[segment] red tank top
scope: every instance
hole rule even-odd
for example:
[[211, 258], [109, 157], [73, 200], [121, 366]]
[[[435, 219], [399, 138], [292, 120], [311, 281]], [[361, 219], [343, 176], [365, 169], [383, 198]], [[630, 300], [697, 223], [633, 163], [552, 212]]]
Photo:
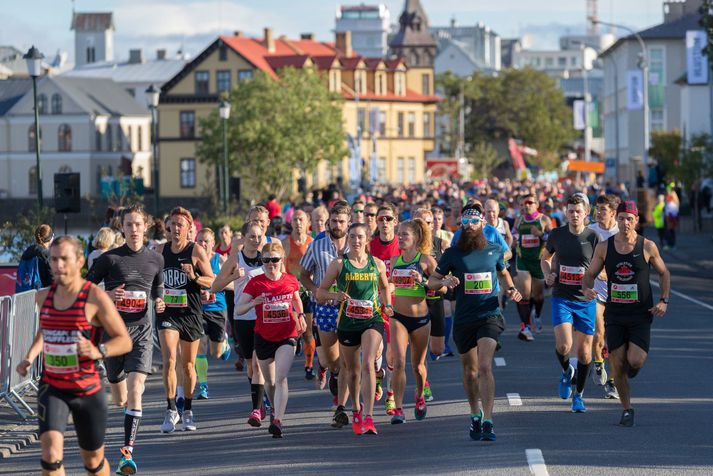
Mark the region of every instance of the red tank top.
[[222, 243], [217, 245], [216, 246], [214, 251], [220, 255], [223, 256], [229, 256], [232, 248], [232, 243], [228, 246], [227, 250], [223, 250], [222, 247]]
[[371, 241], [369, 248], [372, 255], [380, 259], [384, 262], [386, 269], [387, 277], [390, 277], [391, 260], [394, 259], [402, 253], [398, 246], [398, 241], [396, 237], [389, 243], [383, 243], [377, 234]]
[[57, 389], [79, 396], [91, 395], [101, 390], [101, 379], [92, 359], [78, 356], [77, 343], [80, 334], [97, 345], [101, 337], [102, 329], [93, 326], [86, 320], [85, 307], [90, 290], [93, 285], [90, 281], [86, 281], [83, 285], [74, 302], [70, 307], [64, 310], [59, 310], [54, 307], [54, 297], [57, 284], [52, 285], [41, 308], [40, 317], [40, 326], [43, 336], [44, 363], [42, 381]]

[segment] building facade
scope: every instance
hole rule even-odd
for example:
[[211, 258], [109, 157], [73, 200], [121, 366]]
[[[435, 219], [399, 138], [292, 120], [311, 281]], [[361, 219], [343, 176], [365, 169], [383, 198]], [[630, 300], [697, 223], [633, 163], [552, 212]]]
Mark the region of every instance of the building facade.
[[361, 5], [338, 5], [336, 9], [335, 28], [335, 33], [351, 32], [352, 40], [352, 46], [357, 53], [365, 57], [386, 57], [388, 53], [388, 37], [390, 29], [390, 13], [386, 5], [382, 4], [372, 5], [359, 4]]
[[436, 75], [449, 70], [458, 76], [464, 77], [479, 72], [493, 74], [501, 69], [501, 40], [499, 35], [481, 22], [473, 26], [458, 26], [453, 19], [449, 27], [431, 27], [430, 31], [438, 42], [438, 51], [435, 61], [435, 67]]
[[112, 61], [114, 57], [114, 43], [113, 36], [115, 29], [113, 21], [113, 13], [109, 12], [101, 12], [97, 13], [73, 13], [71, 29], [75, 31], [75, 66], [80, 67], [88, 64]]

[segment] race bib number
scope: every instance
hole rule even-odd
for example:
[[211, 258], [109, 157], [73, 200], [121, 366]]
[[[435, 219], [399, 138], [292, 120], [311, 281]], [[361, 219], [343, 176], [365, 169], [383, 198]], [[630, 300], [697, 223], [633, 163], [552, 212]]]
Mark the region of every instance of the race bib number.
[[263, 303], [263, 322], [269, 324], [289, 322], [290, 319], [289, 308], [290, 303], [286, 302], [276, 302], [274, 303]]
[[613, 303], [619, 303], [623, 304], [639, 302], [638, 295], [638, 289], [637, 284], [619, 284], [611, 283], [610, 300]]
[[346, 312], [346, 316], [353, 319], [371, 319], [373, 316], [373, 302], [368, 300], [358, 300], [350, 299], [347, 301]]
[[396, 288], [413, 288], [415, 284], [415, 280], [414, 277], [409, 269], [394, 269], [391, 275], [391, 280], [395, 287]]
[[204, 304], [212, 304], [216, 302], [216, 295], [217, 294], [206, 291], [202, 291], [201, 294], [201, 303]]
[[165, 289], [164, 300], [166, 307], [173, 308], [184, 308], [188, 307], [188, 303], [187, 294], [186, 290], [182, 289]]
[[560, 284], [571, 285], [581, 285], [585, 272], [585, 268], [583, 267], [568, 266], [560, 265], [559, 276], [559, 280]]
[[538, 236], [531, 234], [523, 234], [522, 237], [521, 244], [522, 248], [535, 248], [540, 246], [540, 239]]
[[74, 372], [79, 370], [79, 357], [77, 353], [77, 344], [56, 344], [44, 343], [44, 368], [49, 372], [62, 374]]
[[465, 294], [491, 294], [493, 289], [492, 282], [492, 277], [491, 272], [486, 272], [484, 273], [467, 273], [464, 275], [465, 281]]
[[146, 292], [142, 291], [124, 291], [124, 298], [116, 302], [116, 307], [118, 311], [130, 313], [135, 313], [142, 312], [146, 308], [147, 296]]

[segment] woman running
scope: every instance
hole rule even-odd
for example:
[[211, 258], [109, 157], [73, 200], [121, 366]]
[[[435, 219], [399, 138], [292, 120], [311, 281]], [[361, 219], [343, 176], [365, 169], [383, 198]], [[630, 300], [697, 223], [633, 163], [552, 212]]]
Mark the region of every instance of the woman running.
[[[341, 359], [341, 375], [345, 378], [352, 398], [353, 410], [352, 428], [355, 434], [378, 434], [372, 418], [376, 385], [374, 362], [381, 343], [384, 330], [384, 321], [381, 311], [380, 293], [387, 316], [393, 316], [393, 311], [384, 262], [367, 253], [366, 247], [369, 240], [366, 224], [359, 223], [350, 225], [348, 233], [348, 243], [349, 251], [341, 258], [335, 259], [329, 266], [317, 292], [318, 301], [334, 300], [340, 302], [337, 327]], [[360, 391], [366, 396], [363, 406], [360, 406]], [[337, 292], [329, 292], [330, 287], [336, 283]], [[360, 349], [362, 357], [360, 362]]]
[[[299, 284], [295, 276], [283, 272], [284, 249], [278, 240], [264, 246], [261, 256], [264, 273], [253, 278], [246, 285], [236, 305], [236, 312], [243, 314], [255, 309], [257, 317], [255, 325], [254, 347], [259, 366], [265, 380], [265, 384], [270, 400], [273, 404], [273, 413], [268, 431], [275, 438], [282, 438], [282, 422], [288, 399], [288, 388], [287, 377], [294, 359], [298, 336], [303, 333], [306, 327], [299, 289]], [[293, 309], [297, 310], [296, 316]]]

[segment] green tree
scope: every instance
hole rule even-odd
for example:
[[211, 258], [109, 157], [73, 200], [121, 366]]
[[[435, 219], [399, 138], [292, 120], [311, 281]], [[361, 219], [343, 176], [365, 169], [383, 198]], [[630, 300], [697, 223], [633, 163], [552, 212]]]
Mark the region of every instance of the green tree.
[[681, 152], [683, 140], [679, 130], [675, 129], [671, 131], [653, 131], [651, 135], [651, 145], [649, 149], [649, 155], [656, 159], [664, 174], [669, 179], [678, 180], [677, 176], [680, 163]]
[[473, 167], [473, 178], [476, 179], [489, 177], [492, 173], [493, 168], [499, 163], [500, 159], [496, 150], [489, 142], [478, 142], [467, 155], [470, 163]]
[[684, 152], [682, 159], [675, 170], [674, 178], [682, 183], [685, 190], [690, 190], [704, 178], [713, 175], [713, 142], [709, 134], [702, 133], [691, 136], [690, 144]]
[[[228, 125], [228, 145], [230, 170], [240, 175], [245, 188], [261, 200], [271, 193], [283, 197], [292, 190], [294, 168], [311, 174], [322, 159], [333, 164], [347, 155], [343, 125], [341, 97], [329, 92], [322, 79], [314, 70], [287, 68], [281, 71], [277, 81], [262, 73], [257, 74], [252, 80], [238, 82], [228, 97], [232, 107]], [[199, 160], [221, 167], [223, 162], [223, 125], [217, 111], [199, 122], [201, 134], [203, 139], [197, 150]]]
[[19, 261], [22, 254], [27, 247], [35, 243], [34, 234], [36, 227], [44, 223], [48, 224], [52, 224], [55, 214], [53, 209], [46, 207], [38, 212], [36, 208], [30, 209], [22, 213], [18, 213], [16, 217], [12, 222], [8, 221], [3, 224], [0, 230], [0, 249], [9, 254], [13, 261]]

